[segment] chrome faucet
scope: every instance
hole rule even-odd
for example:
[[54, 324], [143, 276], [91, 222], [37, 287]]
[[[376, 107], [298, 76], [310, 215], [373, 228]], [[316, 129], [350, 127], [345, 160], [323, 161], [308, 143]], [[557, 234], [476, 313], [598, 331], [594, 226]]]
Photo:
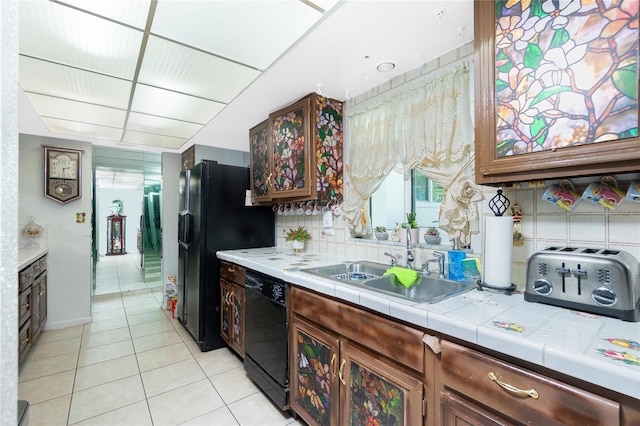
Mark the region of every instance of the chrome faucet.
[[412, 268], [412, 264], [415, 259], [414, 256], [412, 249], [412, 243], [410, 229], [410, 224], [407, 224], [407, 260], [406, 267], [408, 268]]
[[434, 250], [433, 255], [436, 256], [432, 258], [423, 263], [422, 267], [422, 271], [425, 275], [429, 275], [431, 272], [429, 269], [429, 264], [433, 262], [438, 262], [439, 268], [439, 278], [445, 278], [445, 257], [443, 253]]
[[392, 254], [388, 252], [384, 252], [384, 255], [391, 257], [391, 266], [397, 266], [397, 258]]

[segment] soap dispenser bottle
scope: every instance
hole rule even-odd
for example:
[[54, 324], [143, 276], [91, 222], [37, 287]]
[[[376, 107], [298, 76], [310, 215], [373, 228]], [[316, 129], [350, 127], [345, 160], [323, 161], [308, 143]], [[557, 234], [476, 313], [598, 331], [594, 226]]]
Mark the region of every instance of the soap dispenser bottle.
[[450, 280], [457, 281], [464, 281], [465, 279], [463, 270], [462, 261], [466, 256], [466, 251], [459, 249], [458, 241], [455, 237], [452, 241], [453, 241], [453, 249], [448, 251], [448, 276]]

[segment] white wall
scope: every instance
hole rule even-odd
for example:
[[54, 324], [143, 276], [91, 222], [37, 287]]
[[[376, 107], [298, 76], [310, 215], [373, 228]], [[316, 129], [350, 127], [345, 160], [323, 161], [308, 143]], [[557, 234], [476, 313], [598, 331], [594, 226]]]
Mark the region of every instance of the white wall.
[[18, 308], [17, 253], [18, 166], [18, 1], [2, 0], [0, 4], [0, 160], [2, 166], [0, 170], [0, 249], [0, 296], [3, 304], [0, 319], [0, 357], [1, 361], [0, 376], [0, 425], [17, 425], [16, 410], [18, 366]]
[[126, 217], [126, 223], [125, 250], [128, 252], [137, 252], [137, 230], [139, 227], [140, 217], [142, 213], [142, 203], [144, 195], [144, 191], [142, 187], [140, 189], [130, 190], [96, 189], [97, 230], [96, 234], [97, 244], [97, 248], [100, 255], [105, 255], [107, 250], [107, 216], [110, 215], [110, 206], [112, 201], [116, 199], [122, 200], [124, 204], [124, 209], [123, 213]]
[[167, 283], [167, 276], [172, 275], [177, 277], [178, 273], [178, 249], [177, 236], [178, 232], [179, 190], [179, 175], [181, 168], [181, 154], [162, 153], [162, 236], [162, 269], [163, 285]]
[[[33, 216], [36, 223], [46, 227], [48, 235], [48, 318], [45, 328], [50, 329], [66, 327], [91, 322], [91, 254], [92, 174], [91, 170], [92, 152], [91, 143], [28, 135], [20, 135], [19, 176], [19, 228], [25, 225], [29, 216]], [[61, 204], [44, 196], [44, 163], [43, 144], [84, 150], [82, 158], [82, 197], [66, 204]], [[76, 213], [83, 213], [87, 216], [84, 223], [76, 223]]]

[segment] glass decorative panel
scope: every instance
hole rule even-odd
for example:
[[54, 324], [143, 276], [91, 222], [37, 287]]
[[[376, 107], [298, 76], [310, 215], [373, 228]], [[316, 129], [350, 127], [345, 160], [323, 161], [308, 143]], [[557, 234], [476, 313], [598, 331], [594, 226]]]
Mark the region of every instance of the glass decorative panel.
[[241, 295], [235, 292], [234, 291], [233, 298], [233, 331], [232, 336], [233, 342], [238, 345], [242, 345], [242, 330], [243, 326], [242, 319], [242, 313], [243, 305]]
[[330, 360], [332, 353], [330, 347], [298, 330], [297, 335], [297, 349], [296, 360], [298, 364], [297, 377], [293, 379], [298, 381], [298, 394], [293, 396], [302, 407], [320, 424], [328, 426], [330, 422]]
[[274, 171], [274, 190], [277, 192], [304, 188], [305, 182], [305, 160], [304, 156], [306, 132], [304, 128], [305, 108], [299, 108], [278, 116], [274, 118], [272, 126]]
[[528, 1], [496, 0], [495, 7], [496, 158], [573, 146], [638, 137], [638, 1]]
[[351, 383], [350, 396], [350, 405], [351, 409], [349, 423], [351, 425], [404, 425], [404, 390], [396, 386], [381, 376], [352, 360], [350, 364], [350, 379]]
[[318, 199], [325, 201], [336, 199], [341, 202], [343, 198], [343, 183], [342, 179], [343, 157], [343, 139], [342, 102], [316, 95], [315, 99], [316, 125], [316, 145], [317, 189]]
[[267, 125], [261, 125], [251, 130], [250, 135], [251, 173], [252, 171], [252, 192], [255, 197], [261, 197], [268, 196], [269, 192], [269, 183], [270, 171], [269, 173]]

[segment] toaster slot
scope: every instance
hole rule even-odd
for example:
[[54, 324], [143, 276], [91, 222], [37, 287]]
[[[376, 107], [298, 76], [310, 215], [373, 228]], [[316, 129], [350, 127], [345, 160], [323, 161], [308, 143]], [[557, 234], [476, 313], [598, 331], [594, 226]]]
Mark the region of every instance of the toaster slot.
[[586, 269], [581, 269], [581, 264], [577, 264], [577, 269], [572, 270], [571, 272], [577, 279], [577, 285], [578, 295], [581, 295], [581, 280], [583, 276], [586, 277], [587, 273]]
[[561, 275], [562, 279], [562, 292], [565, 293], [566, 291], [566, 279], [565, 277], [570, 275], [571, 274], [571, 270], [566, 266], [564, 262], [562, 262], [562, 266], [555, 269], [556, 272]]

